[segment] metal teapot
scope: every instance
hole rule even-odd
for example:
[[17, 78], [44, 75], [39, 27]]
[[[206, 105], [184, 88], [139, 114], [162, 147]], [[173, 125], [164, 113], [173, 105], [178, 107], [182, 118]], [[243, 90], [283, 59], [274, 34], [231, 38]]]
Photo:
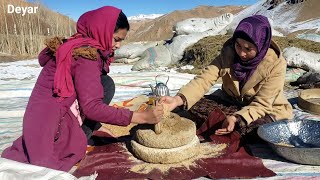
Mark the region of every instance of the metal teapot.
[[169, 76], [167, 76], [167, 80], [166, 83], [158, 82], [157, 79], [159, 76], [164, 76], [162, 75], [158, 75], [155, 77], [156, 85], [154, 88], [151, 84], [150, 87], [151, 88], [153, 95], [155, 95], [157, 97], [165, 96], [169, 96], [170, 95], [169, 91], [169, 87], [168, 89], [167, 84], [169, 80]]

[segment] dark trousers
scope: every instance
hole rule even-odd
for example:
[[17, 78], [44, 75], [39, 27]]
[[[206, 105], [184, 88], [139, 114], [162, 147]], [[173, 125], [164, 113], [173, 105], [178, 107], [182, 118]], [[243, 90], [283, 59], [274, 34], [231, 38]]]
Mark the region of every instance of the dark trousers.
[[[110, 76], [106, 75], [102, 75], [101, 78], [101, 83], [103, 87], [104, 91], [104, 96], [103, 103], [109, 105], [115, 93], [115, 85], [113, 80]], [[82, 125], [82, 128], [88, 140], [88, 144], [91, 145], [93, 145], [94, 144], [92, 139], [91, 138], [93, 131], [97, 130], [102, 126], [100, 122], [94, 121], [89, 119], [85, 119]]]

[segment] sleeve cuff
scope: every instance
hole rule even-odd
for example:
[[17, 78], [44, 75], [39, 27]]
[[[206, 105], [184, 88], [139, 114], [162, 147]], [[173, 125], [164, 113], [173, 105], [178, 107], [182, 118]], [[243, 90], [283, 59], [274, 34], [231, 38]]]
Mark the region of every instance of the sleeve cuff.
[[241, 116], [237, 114], [235, 116], [237, 120], [238, 121], [236, 121], [239, 126], [239, 128], [243, 128], [247, 126], [247, 121]]
[[236, 115], [240, 116], [246, 123], [248, 125], [252, 122], [254, 121], [252, 117], [250, 115], [248, 111], [250, 110], [246, 109], [241, 109], [241, 110], [234, 113]]
[[183, 105], [179, 106], [180, 108], [184, 110], [188, 110], [188, 105], [186, 97], [182, 94], [181, 93], [177, 93], [177, 95], [175, 95], [181, 97], [182, 101], [183, 101]]
[[132, 111], [130, 111], [129, 118], [128, 117], [129, 121], [124, 125], [127, 126], [131, 123], [133, 115], [134, 112]]

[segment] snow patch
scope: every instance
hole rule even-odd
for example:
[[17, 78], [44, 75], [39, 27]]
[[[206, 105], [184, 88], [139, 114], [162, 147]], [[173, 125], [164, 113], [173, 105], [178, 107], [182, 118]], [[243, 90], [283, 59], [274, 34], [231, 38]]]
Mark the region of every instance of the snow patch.
[[145, 14], [140, 14], [136, 16], [132, 16], [128, 17], [128, 20], [137, 20], [135, 21], [150, 19], [155, 19], [161, 16], [163, 16], [163, 14], [147, 14], [149, 15]]
[[283, 55], [287, 61], [287, 64], [290, 66], [302, 68], [308, 70], [319, 72], [320, 72], [320, 54], [308, 52], [304, 50], [294, 47], [288, 47], [283, 50]]

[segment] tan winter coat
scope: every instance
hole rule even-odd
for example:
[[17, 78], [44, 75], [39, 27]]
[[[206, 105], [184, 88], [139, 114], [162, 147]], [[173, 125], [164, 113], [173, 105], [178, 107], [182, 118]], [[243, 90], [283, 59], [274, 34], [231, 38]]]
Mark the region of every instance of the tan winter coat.
[[215, 83], [219, 77], [222, 77], [223, 82], [222, 89], [229, 95], [236, 98], [241, 102], [247, 105], [235, 113], [243, 117], [247, 122], [249, 124], [259, 118], [263, 117], [267, 114], [271, 114], [275, 116], [276, 120], [287, 119], [292, 119], [292, 107], [285, 97], [283, 91], [286, 69], [286, 62], [281, 53], [279, 47], [276, 43], [272, 42], [270, 47], [265, 57], [250, 78], [246, 83], [240, 93], [239, 90], [239, 82], [233, 75], [232, 65], [235, 54], [231, 40], [228, 40], [224, 45], [222, 50], [220, 56], [213, 60], [211, 64], [202, 71], [201, 75], [197, 76], [187, 84], [180, 89], [179, 93], [183, 94], [186, 98], [189, 109], [206, 94]]

